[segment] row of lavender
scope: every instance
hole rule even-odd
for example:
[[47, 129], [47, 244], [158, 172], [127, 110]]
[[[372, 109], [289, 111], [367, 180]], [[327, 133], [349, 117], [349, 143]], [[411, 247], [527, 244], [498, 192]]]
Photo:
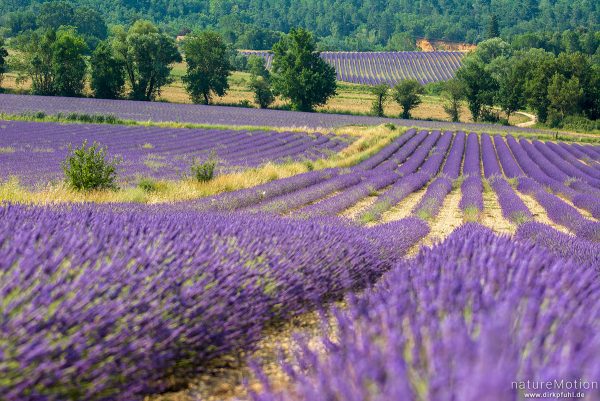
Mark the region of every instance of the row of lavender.
[[[382, 83], [393, 85], [402, 80], [414, 79], [424, 84], [429, 82], [446, 81], [454, 77], [456, 71], [461, 65], [463, 52], [440, 51], [432, 52], [414, 52], [405, 51], [401, 52], [322, 52], [321, 57], [336, 69], [337, 79], [341, 81], [370, 85], [376, 85]], [[272, 65], [273, 53], [266, 51], [241, 51], [248, 56], [254, 55], [264, 58], [268, 69]]]
[[137, 176], [172, 179], [188, 173], [191, 164], [197, 160], [206, 160], [213, 151], [218, 161], [220, 171], [230, 171], [241, 168], [254, 167], [270, 161], [276, 163], [289, 160], [318, 159], [339, 151], [349, 144], [350, 138], [340, 136], [289, 132], [203, 129], [176, 129], [134, 126], [42, 123], [10, 121], [0, 121], [0, 180], [14, 175], [27, 184], [45, 183], [61, 178], [61, 161], [65, 159], [70, 144], [76, 147], [86, 140], [90, 143], [96, 141], [108, 147], [110, 154], [122, 156], [123, 160], [121, 176], [125, 182]]
[[[504, 177], [517, 179], [519, 190], [525, 195], [533, 195], [546, 210], [550, 219], [584, 238], [600, 241], [600, 225], [597, 221], [600, 209], [600, 182], [597, 178], [600, 170], [595, 160], [586, 165], [574, 155], [580, 152], [594, 158], [595, 148], [585, 148], [574, 145], [519, 141], [510, 136], [505, 139], [498, 135], [492, 140], [488, 134], [481, 134], [481, 144], [477, 134], [471, 133], [466, 141], [464, 133], [417, 131], [413, 129], [397, 139], [377, 156], [347, 170], [334, 169], [308, 173], [245, 190], [216, 196], [196, 202], [195, 207], [205, 210], [237, 210], [271, 212], [304, 216], [335, 216], [371, 195], [377, 195], [374, 202], [360, 212], [358, 219], [364, 222], [378, 221], [387, 210], [400, 204], [409, 195], [431, 183], [422, 199], [412, 211], [413, 215], [428, 219], [435, 217], [460, 174], [464, 154], [461, 208], [469, 220], [477, 220], [483, 209], [483, 192], [482, 171], [495, 192], [506, 218], [517, 225], [532, 219], [532, 214]], [[560, 197], [564, 197], [589, 214], [594, 218], [588, 218]]]
[[416, 218], [370, 229], [347, 225], [340, 221], [289, 220], [267, 215], [255, 216], [173, 211], [168, 205], [158, 207], [125, 205], [101, 206], [28, 207], [5, 205], [0, 207], [0, 399], [8, 401], [51, 400], [141, 400], [144, 395], [164, 390], [171, 377], [187, 377], [213, 358], [235, 350], [251, 348], [266, 325], [317, 307], [344, 294], [371, 284], [428, 231], [428, 226]]
[[[481, 169], [497, 195], [506, 217], [519, 226], [515, 237], [496, 236], [489, 229], [470, 223], [457, 230], [441, 244], [422, 250], [415, 259], [398, 263], [375, 287], [351, 302], [349, 309], [335, 312], [335, 333], [324, 333], [318, 352], [302, 340], [294, 362], [283, 365], [291, 383], [286, 390], [274, 389], [263, 375], [263, 392], [251, 394], [254, 401], [360, 400], [387, 401], [402, 399], [441, 400], [518, 400], [526, 392], [519, 383], [559, 380], [574, 389], [578, 384], [586, 398], [597, 399], [600, 395], [593, 385], [600, 377], [600, 335], [600, 279], [600, 239], [597, 222], [583, 218], [581, 214], [547, 189], [576, 196], [590, 194], [580, 206], [593, 210], [598, 201], [597, 166], [589, 159], [590, 167], [572, 156], [595, 159], [594, 150], [582, 154], [577, 146], [534, 143], [481, 135], [481, 145], [472, 133], [467, 139], [463, 172], [461, 209], [468, 215], [469, 207], [478, 212], [483, 209]], [[449, 190], [445, 182], [456, 166], [455, 158], [464, 143], [464, 135], [458, 134], [447, 157], [443, 171], [430, 185], [414, 212], [425, 204], [440, 205]], [[519, 191], [535, 196], [553, 219], [578, 233], [578, 238], [561, 233], [546, 225], [531, 221], [533, 216], [503, 176], [502, 168], [509, 177], [517, 179]], [[534, 148], [549, 158], [549, 163], [538, 157]], [[526, 176], [527, 171], [547, 187]], [[579, 228], [582, 223], [592, 229], [586, 232]], [[567, 180], [557, 169], [570, 174]], [[563, 178], [566, 189], [558, 186]]]
[[[372, 289], [352, 301], [347, 309], [335, 313], [335, 332], [323, 334], [318, 352], [302, 340], [294, 362], [282, 366], [289, 377], [289, 385], [284, 391], [275, 387], [263, 376], [263, 391], [252, 396], [254, 401], [375, 401], [410, 400], [513, 401], [529, 398], [600, 399], [597, 384], [600, 377], [600, 291], [600, 244], [573, 239], [538, 223], [525, 223], [514, 238], [494, 235], [489, 229], [472, 223], [455, 230], [442, 244], [422, 250], [415, 259], [400, 262]], [[555, 254], [556, 250], [582, 255], [594, 256], [596, 260], [586, 263], [563, 258]], [[547, 242], [535, 244], [527, 238], [547, 232]]]

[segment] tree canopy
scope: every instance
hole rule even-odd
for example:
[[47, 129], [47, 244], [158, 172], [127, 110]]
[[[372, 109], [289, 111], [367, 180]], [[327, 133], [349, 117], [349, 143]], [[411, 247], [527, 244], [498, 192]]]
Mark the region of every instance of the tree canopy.
[[[558, 33], [568, 30], [575, 32], [583, 26], [590, 32], [600, 31], [600, 9], [597, 2], [586, 0], [555, 0], [551, 1], [527, 0], [517, 5], [513, 0], [436, 0], [407, 1], [403, 0], [307, 0], [303, 1], [253, 0], [72, 0], [68, 2], [35, 0], [5, 0], [0, 3], [0, 24], [8, 28], [13, 35], [28, 29], [35, 29], [50, 19], [80, 28], [77, 22], [65, 21], [71, 18], [77, 20], [77, 9], [83, 7], [97, 11], [109, 25], [122, 24], [128, 25], [141, 18], [153, 21], [174, 36], [186, 29], [194, 30], [212, 28], [224, 35], [225, 40], [240, 48], [269, 50], [282, 33], [290, 33], [292, 28], [302, 27], [313, 32], [321, 50], [411, 50], [417, 38], [423, 38], [476, 43], [489, 37], [488, 26], [495, 15], [497, 34], [506, 39], [522, 34], [541, 35]], [[87, 34], [79, 29], [81, 35]]]
[[204, 31], [197, 34], [188, 35], [183, 44], [183, 49], [187, 66], [187, 72], [183, 79], [186, 89], [194, 103], [209, 104], [213, 94], [220, 96], [224, 96], [229, 86], [228, 79], [232, 69], [227, 52], [227, 47], [221, 35], [213, 31]]
[[143, 20], [138, 20], [127, 30], [121, 27], [115, 30], [115, 36], [113, 40], [113, 45], [118, 59], [124, 63], [126, 72], [127, 81], [131, 89], [130, 98], [138, 100], [153, 100], [160, 95], [161, 88], [172, 81], [170, 75], [174, 63], [182, 60], [181, 56], [173, 39], [161, 31], [149, 21]]
[[274, 93], [290, 101], [294, 109], [305, 111], [312, 111], [316, 106], [325, 104], [329, 98], [335, 95], [337, 86], [335, 69], [324, 61], [316, 50], [316, 46], [312, 34], [304, 29], [294, 29], [273, 46], [274, 56], [272, 66], [272, 82]]

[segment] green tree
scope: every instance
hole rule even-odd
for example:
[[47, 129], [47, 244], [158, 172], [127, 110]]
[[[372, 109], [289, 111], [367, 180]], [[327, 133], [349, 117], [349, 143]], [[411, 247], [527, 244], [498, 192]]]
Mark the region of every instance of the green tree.
[[80, 7], [75, 9], [73, 19], [74, 20], [73, 25], [77, 27], [77, 32], [84, 37], [87, 44], [90, 49], [95, 49], [99, 42], [107, 38], [108, 34], [108, 29], [105, 21], [102, 15], [97, 11], [88, 7]]
[[389, 86], [384, 83], [372, 87], [371, 92], [375, 97], [373, 101], [371, 109], [371, 113], [377, 116], [382, 117], [384, 116], [384, 107], [386, 102], [389, 95]]
[[0, 39], [0, 88], [1, 90], [3, 79], [7, 69], [6, 60], [8, 56], [8, 53], [4, 46], [4, 40], [1, 36]]
[[479, 121], [485, 106], [491, 107], [494, 103], [494, 99], [497, 87], [497, 83], [493, 78], [488, 70], [486, 70], [485, 65], [478, 57], [471, 57], [465, 59], [462, 65], [457, 72], [456, 77], [461, 82], [465, 89], [465, 97], [474, 121]]
[[51, 1], [42, 3], [37, 14], [37, 20], [36, 22], [38, 27], [44, 29], [50, 29], [57, 30], [62, 26], [73, 26], [74, 24], [75, 9], [72, 5], [65, 1]]
[[274, 56], [272, 68], [272, 83], [274, 92], [284, 98], [289, 99], [294, 109], [304, 111], [313, 111], [315, 106], [325, 104], [329, 98], [336, 94], [337, 86], [335, 69], [324, 61], [316, 50], [315, 42], [311, 33], [301, 28], [292, 30], [277, 43], [273, 47]]
[[410, 118], [410, 111], [421, 103], [421, 99], [419, 95], [423, 93], [423, 87], [417, 80], [402, 80], [393, 88], [393, 96], [395, 100], [402, 108], [401, 118], [408, 119]]
[[121, 28], [115, 29], [115, 37], [113, 41], [113, 46], [119, 59], [124, 63], [126, 71], [126, 78], [131, 89], [130, 98], [138, 100], [153, 100], [160, 95], [161, 88], [171, 82], [170, 74], [174, 63], [181, 61], [181, 56], [178, 51], [174, 40], [162, 32], [149, 21], [137, 20], [127, 32]]
[[486, 39], [490, 39], [499, 37], [500, 36], [498, 19], [496, 15], [494, 14], [490, 17], [486, 30]]
[[573, 77], [569, 79], [560, 74], [556, 73], [551, 79], [548, 88], [548, 95], [550, 114], [550, 119], [551, 125], [555, 126], [568, 115], [572, 115], [580, 111], [578, 106], [583, 96], [583, 92], [577, 77]]
[[462, 100], [465, 96], [466, 89], [462, 81], [455, 78], [446, 82], [442, 94], [446, 101], [443, 107], [445, 111], [450, 117], [453, 122], [459, 122], [460, 120], [461, 108]]
[[124, 91], [125, 79], [125, 66], [123, 62], [115, 56], [114, 50], [110, 41], [103, 41], [98, 44], [90, 59], [91, 71], [91, 88], [96, 98], [115, 99], [121, 97]]
[[259, 56], [249, 56], [248, 59], [248, 69], [251, 74], [258, 77], [259, 76], [269, 80], [270, 74], [266, 67], [264, 58]]
[[266, 79], [262, 77], [258, 76], [253, 78], [250, 83], [250, 86], [254, 93], [254, 99], [261, 109], [267, 108], [275, 101], [275, 97], [271, 89], [270, 82]]
[[252, 56], [248, 59], [249, 68], [251, 75], [250, 87], [254, 93], [254, 99], [260, 108], [267, 108], [274, 102], [275, 97], [271, 89], [270, 78], [270, 74], [265, 65], [265, 61], [262, 57]]
[[21, 57], [15, 59], [15, 65], [18, 72], [17, 83], [19, 84], [27, 80], [31, 80], [31, 93], [39, 95], [55, 95], [54, 73], [52, 65], [53, 57], [53, 45], [56, 40], [56, 30], [49, 29], [42, 32], [28, 32], [18, 37], [17, 46]]
[[84, 88], [87, 67], [84, 54], [87, 50], [87, 46], [83, 38], [72, 28], [66, 29], [60, 29], [57, 31], [56, 38], [52, 46], [52, 73], [54, 77], [54, 94], [62, 96], [80, 96]]
[[194, 103], [209, 104], [213, 94], [220, 96], [224, 95], [229, 87], [228, 80], [232, 68], [229, 61], [227, 51], [227, 47], [223, 39], [218, 33], [211, 31], [206, 31], [196, 34], [187, 36], [183, 45], [183, 50], [187, 64], [187, 74], [182, 78], [187, 91]]
[[525, 95], [527, 104], [535, 111], [540, 122], [545, 122], [548, 116], [548, 111], [550, 104], [548, 96], [548, 88], [550, 80], [556, 72], [556, 61], [554, 55], [541, 49], [531, 49], [521, 55], [526, 61], [526, 68]]
[[493, 61], [495, 62], [491, 66], [493, 78], [497, 81], [498, 86], [495, 99], [496, 103], [506, 113], [508, 121], [512, 113], [524, 107], [526, 99], [524, 94], [525, 88], [526, 69], [527, 65], [514, 58], [509, 58], [501, 57]]
[[48, 29], [42, 32], [30, 32], [18, 38], [17, 46], [20, 57], [16, 60], [15, 64], [19, 73], [17, 81], [19, 84], [27, 79], [31, 80], [31, 93], [42, 95], [80, 96], [83, 91], [87, 66], [84, 57], [87, 47], [82, 37], [75, 32], [74, 28], [64, 27], [58, 30]]

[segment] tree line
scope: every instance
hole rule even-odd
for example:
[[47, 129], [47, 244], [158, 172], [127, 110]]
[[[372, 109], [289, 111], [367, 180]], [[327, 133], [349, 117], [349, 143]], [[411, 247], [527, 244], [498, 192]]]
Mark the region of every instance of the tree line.
[[[68, 26], [31, 31], [18, 37], [14, 44], [15, 55], [11, 57], [11, 66], [17, 73], [17, 83], [31, 81], [31, 94], [51, 96], [83, 96], [88, 78], [91, 91], [94, 97], [110, 99], [122, 98], [151, 101], [159, 97], [163, 88], [174, 80], [172, 73], [175, 63], [185, 61], [186, 71], [181, 80], [193, 103], [210, 104], [214, 96], [224, 96], [229, 88], [229, 77], [234, 69], [230, 48], [219, 33], [208, 30], [189, 33], [180, 44], [148, 20], [138, 20], [128, 28], [121, 26], [113, 27], [110, 35], [104, 40], [99, 42], [91, 53], [84, 37], [74, 27]], [[266, 71], [263, 58], [253, 57], [247, 62], [251, 77], [251, 87], [255, 93], [255, 100], [260, 107], [269, 107], [277, 96], [288, 100], [293, 110], [312, 111], [317, 106], [325, 104], [329, 98], [336, 94], [337, 86], [335, 69], [324, 61], [319, 55], [313, 35], [304, 29], [293, 29], [288, 35], [284, 35], [273, 47], [274, 59], [271, 71]], [[6, 59], [8, 54], [0, 41], [0, 80], [6, 70]]]
[[499, 121], [497, 109], [502, 110], [508, 118], [515, 111], [528, 108], [535, 112], [539, 121], [553, 127], [558, 127], [567, 117], [591, 120], [597, 120], [600, 116], [600, 66], [593, 57], [580, 52], [561, 52], [556, 55], [552, 52], [539, 48], [516, 50], [500, 38], [494, 38], [479, 44], [477, 50], [465, 57], [454, 81], [447, 84], [448, 97], [452, 100], [465, 98], [474, 120]]
[[[22, 0], [5, 0], [0, 3], [0, 24], [9, 36], [15, 36], [23, 32], [40, 28], [57, 28], [61, 25], [77, 26], [80, 34], [105, 40], [106, 25], [130, 25], [137, 20], [146, 19], [160, 25], [163, 30], [173, 36], [186, 33], [191, 29], [210, 29], [220, 32], [226, 41], [238, 48], [263, 50], [272, 48], [283, 33], [289, 33], [294, 27], [302, 27], [313, 32], [321, 50], [414, 50], [415, 38], [422, 38], [477, 43], [489, 37], [487, 29], [490, 21], [494, 19], [500, 36], [512, 42], [519, 35], [524, 43], [536, 42], [534, 48], [547, 41], [552, 46], [564, 41], [568, 47], [574, 43], [573, 37], [600, 31], [600, 9], [595, 1], [581, 0], [526, 0], [517, 4], [512, 0], [422, 0], [418, 1], [396, 0], [307, 0], [301, 1], [261, 0], [74, 0], [68, 1]], [[556, 34], [560, 35], [564, 30], [570, 33], [564, 38], [552, 38]], [[597, 35], [585, 40], [598, 40]]]

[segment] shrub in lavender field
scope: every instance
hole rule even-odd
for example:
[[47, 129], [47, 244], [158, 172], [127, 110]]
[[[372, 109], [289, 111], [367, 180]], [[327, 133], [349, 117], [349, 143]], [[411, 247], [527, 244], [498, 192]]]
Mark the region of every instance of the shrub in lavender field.
[[88, 147], [85, 140], [80, 147], [73, 149], [69, 144], [69, 154], [62, 165], [66, 180], [69, 186], [77, 190], [112, 189], [116, 189], [117, 168], [121, 160], [118, 156], [108, 160], [107, 149], [96, 142]]
[[190, 168], [193, 177], [196, 181], [201, 182], [207, 182], [213, 179], [215, 170], [217, 163], [216, 154], [212, 151], [208, 159], [203, 162], [195, 161]]

